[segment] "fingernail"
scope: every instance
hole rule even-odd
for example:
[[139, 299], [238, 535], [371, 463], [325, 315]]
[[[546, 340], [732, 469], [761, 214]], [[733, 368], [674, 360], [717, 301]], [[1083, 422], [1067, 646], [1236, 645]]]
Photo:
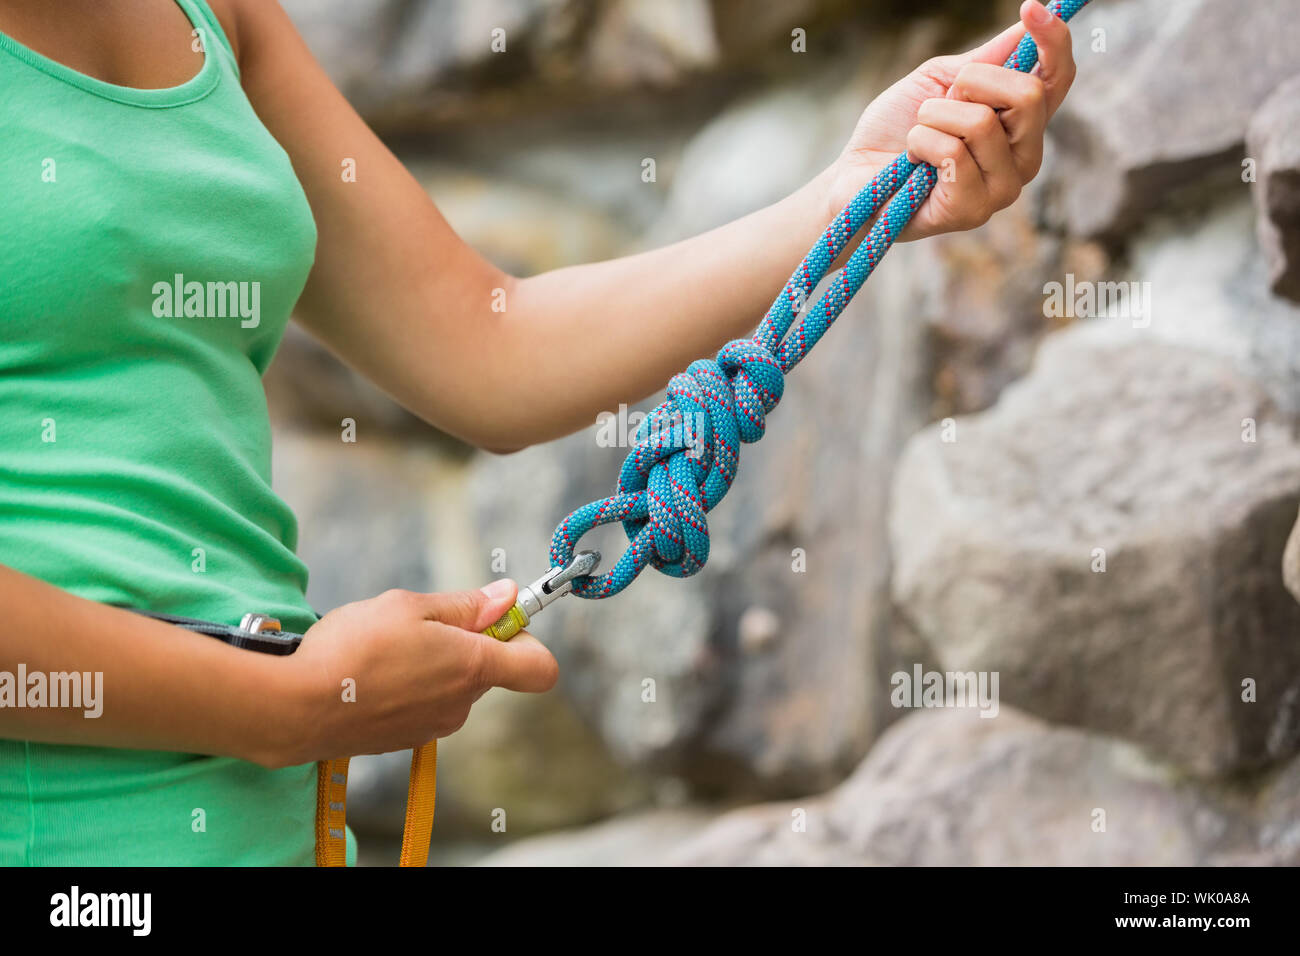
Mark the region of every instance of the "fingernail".
[[1033, 21], [1039, 25], [1044, 25], [1051, 21], [1052, 15], [1044, 5], [1034, 1], [1030, 17]]
[[491, 599], [497, 599], [508, 596], [512, 592], [514, 585], [510, 579], [498, 579], [480, 588], [480, 590]]

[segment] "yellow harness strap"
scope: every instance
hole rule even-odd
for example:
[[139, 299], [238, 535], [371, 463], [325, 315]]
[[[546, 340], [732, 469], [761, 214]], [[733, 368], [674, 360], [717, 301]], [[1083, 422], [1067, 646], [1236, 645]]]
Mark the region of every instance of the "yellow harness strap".
[[423, 867], [427, 865], [435, 809], [436, 785], [437, 741], [435, 740], [413, 751], [409, 780], [407, 801], [399, 866], [404, 867]]
[[[437, 744], [436, 739], [413, 751], [401, 851], [399, 862], [400, 867], [425, 867], [427, 863], [435, 808]], [[322, 867], [346, 867], [346, 792], [349, 757], [319, 762], [316, 823], [316, 864]]]
[[346, 792], [349, 757], [318, 762], [318, 776], [316, 820], [316, 866], [329, 867], [341, 867], [346, 865]]

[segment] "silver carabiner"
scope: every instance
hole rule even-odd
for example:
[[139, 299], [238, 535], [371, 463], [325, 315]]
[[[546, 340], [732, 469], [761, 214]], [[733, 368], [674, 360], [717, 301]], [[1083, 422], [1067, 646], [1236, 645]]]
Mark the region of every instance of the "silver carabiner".
[[532, 617], [559, 598], [571, 592], [574, 579], [592, 573], [600, 563], [601, 555], [597, 550], [579, 551], [566, 566], [552, 568], [531, 584], [520, 588], [514, 605], [484, 632], [500, 640], [507, 640], [529, 625]]

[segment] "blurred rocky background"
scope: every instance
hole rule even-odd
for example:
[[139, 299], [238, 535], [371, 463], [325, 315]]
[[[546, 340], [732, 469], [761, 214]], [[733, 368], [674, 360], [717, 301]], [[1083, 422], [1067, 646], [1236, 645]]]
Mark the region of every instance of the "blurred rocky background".
[[[442, 743], [433, 862], [519, 864], [1081, 863], [1104, 864], [1300, 863], [1300, 530], [1291, 534], [1300, 497], [1300, 31], [1291, 0], [1098, 0], [1074, 21], [1078, 82], [1052, 127], [1047, 164], [1017, 204], [977, 231], [895, 248], [831, 334], [790, 379], [765, 441], [745, 449], [738, 483], [710, 520], [715, 551], [703, 573], [684, 583], [647, 572], [625, 595], [605, 603], [559, 601], [536, 626], [562, 663], [562, 687], [540, 698], [490, 692], [462, 731]], [[517, 275], [622, 254], [696, 233], [782, 197], [832, 160], [870, 97], [930, 55], [964, 48], [1015, 18], [1015, 3], [912, 0], [283, 0], [312, 47], [349, 98], [409, 165], [461, 235]], [[313, 604], [322, 609], [397, 586], [430, 591], [475, 586], [504, 573], [526, 583], [545, 569], [550, 530], [569, 509], [611, 490], [624, 451], [598, 445], [595, 429], [505, 458], [473, 451], [421, 424], [295, 332], [266, 379], [278, 434], [276, 484], [300, 515]], [[406, 754], [355, 760], [348, 810], [367, 863], [395, 860], [406, 788]], [[997, 716], [966, 708], [894, 707], [897, 673], [997, 672]], [[1077, 291], [1123, 291], [1138, 293], [1102, 306]], [[356, 420], [356, 444], [340, 443], [342, 419]], [[643, 159], [655, 159], [656, 181], [642, 181]]]

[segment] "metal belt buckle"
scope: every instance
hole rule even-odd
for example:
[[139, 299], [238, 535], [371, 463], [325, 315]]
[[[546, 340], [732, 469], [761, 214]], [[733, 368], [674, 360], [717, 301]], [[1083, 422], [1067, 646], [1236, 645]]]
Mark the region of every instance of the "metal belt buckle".
[[283, 631], [281, 621], [269, 615], [256, 612], [249, 612], [244, 615], [238, 628], [253, 635], [265, 631]]
[[228, 642], [234, 646], [256, 651], [278, 655], [292, 654], [301, 642], [301, 635], [284, 632], [280, 620], [268, 614], [257, 612], [248, 612], [242, 619], [238, 628], [232, 630]]

